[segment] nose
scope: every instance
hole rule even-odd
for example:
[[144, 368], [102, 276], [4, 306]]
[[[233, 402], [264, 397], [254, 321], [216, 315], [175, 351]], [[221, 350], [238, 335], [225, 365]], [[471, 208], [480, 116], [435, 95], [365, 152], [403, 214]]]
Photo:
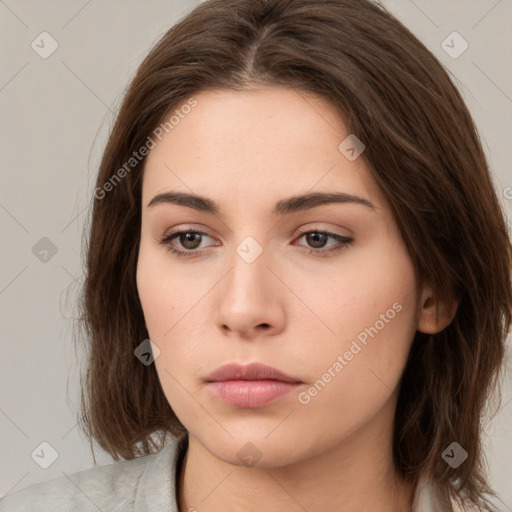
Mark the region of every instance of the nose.
[[279, 334], [284, 328], [286, 319], [285, 314], [284, 294], [285, 288], [276, 275], [276, 269], [268, 267], [272, 264], [264, 251], [255, 261], [249, 263], [236, 253], [232, 259], [232, 267], [217, 289], [217, 326], [225, 335], [236, 336], [246, 339], [252, 339], [263, 335], [267, 336]]

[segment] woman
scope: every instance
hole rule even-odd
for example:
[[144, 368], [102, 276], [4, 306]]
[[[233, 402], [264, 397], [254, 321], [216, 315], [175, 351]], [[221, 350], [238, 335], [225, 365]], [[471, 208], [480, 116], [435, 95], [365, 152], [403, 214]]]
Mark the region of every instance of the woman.
[[82, 429], [118, 462], [31, 486], [0, 501], [0, 510], [124, 510], [128, 511], [307, 510], [436, 512], [462, 509], [495, 510], [483, 467], [480, 416], [497, 382], [511, 319], [510, 244], [505, 222], [471, 115], [445, 70], [424, 45], [382, 7], [365, 0], [209, 0], [171, 28], [144, 60], [127, 92], [103, 156], [96, 186], [83, 297], [83, 323], [89, 346], [88, 370], [83, 387]]

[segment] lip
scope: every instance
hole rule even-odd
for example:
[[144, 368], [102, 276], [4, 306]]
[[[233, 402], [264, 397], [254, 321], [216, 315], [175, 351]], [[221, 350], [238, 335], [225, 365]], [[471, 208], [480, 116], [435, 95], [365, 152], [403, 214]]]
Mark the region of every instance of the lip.
[[247, 365], [243, 365], [236, 363], [229, 363], [222, 366], [217, 369], [204, 379], [208, 382], [213, 382], [233, 380], [248, 380], [252, 381], [261, 380], [274, 380], [291, 383], [302, 383], [299, 379], [294, 378], [275, 368], [258, 362], [254, 362]]
[[303, 382], [277, 369], [257, 362], [246, 365], [232, 363], [221, 366], [205, 379], [211, 392], [225, 402], [240, 408], [254, 408], [263, 407], [276, 401], [288, 394], [298, 387]]

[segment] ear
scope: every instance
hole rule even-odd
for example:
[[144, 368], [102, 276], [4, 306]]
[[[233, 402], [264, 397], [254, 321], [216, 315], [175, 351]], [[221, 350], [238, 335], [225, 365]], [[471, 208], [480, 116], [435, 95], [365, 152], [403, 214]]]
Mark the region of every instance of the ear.
[[459, 303], [459, 298], [453, 298], [447, 303], [442, 302], [438, 303], [435, 301], [434, 294], [430, 286], [425, 286], [422, 291], [419, 307], [419, 313], [417, 330], [427, 334], [434, 334], [441, 331], [451, 323], [456, 314]]

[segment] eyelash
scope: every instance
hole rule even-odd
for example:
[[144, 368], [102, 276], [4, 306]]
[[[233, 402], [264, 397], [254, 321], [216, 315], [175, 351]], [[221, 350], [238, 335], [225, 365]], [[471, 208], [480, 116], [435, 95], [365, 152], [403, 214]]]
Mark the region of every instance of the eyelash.
[[[181, 251], [173, 248], [170, 243], [175, 238], [182, 234], [196, 234], [209, 237], [209, 235], [203, 231], [197, 230], [183, 229], [166, 235], [160, 239], [159, 243], [172, 253], [179, 257], [193, 257], [199, 255], [204, 251], [200, 250], [195, 250]], [[347, 237], [321, 230], [310, 230], [299, 233], [298, 238], [312, 233], [325, 235], [338, 241], [341, 245], [327, 250], [317, 249], [312, 249], [308, 250], [308, 254], [314, 254], [318, 256], [327, 256], [349, 247], [353, 240], [352, 238]]]

